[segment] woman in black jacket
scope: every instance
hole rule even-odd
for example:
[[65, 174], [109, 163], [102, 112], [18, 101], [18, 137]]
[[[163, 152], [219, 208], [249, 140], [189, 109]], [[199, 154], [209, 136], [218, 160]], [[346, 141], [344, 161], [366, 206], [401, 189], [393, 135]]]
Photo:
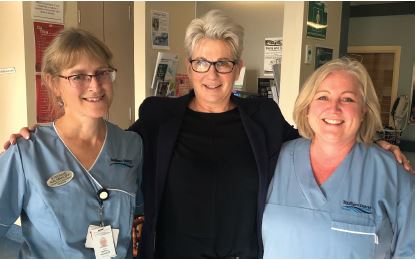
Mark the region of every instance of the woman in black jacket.
[[142, 134], [144, 142], [143, 191], [145, 198], [144, 206], [145, 218], [141, 251], [141, 257], [172, 258], [256, 258], [262, 256], [261, 223], [267, 190], [278, 156], [281, 144], [286, 141], [298, 137], [298, 133], [285, 120], [275, 102], [268, 99], [242, 99], [232, 95], [232, 88], [243, 64], [241, 57], [243, 46], [243, 28], [234, 22], [219, 10], [212, 10], [203, 17], [192, 21], [186, 30], [185, 42], [188, 58], [187, 71], [193, 86], [193, 92], [178, 99], [157, 97], [148, 97], [140, 107], [138, 121], [128, 129]]

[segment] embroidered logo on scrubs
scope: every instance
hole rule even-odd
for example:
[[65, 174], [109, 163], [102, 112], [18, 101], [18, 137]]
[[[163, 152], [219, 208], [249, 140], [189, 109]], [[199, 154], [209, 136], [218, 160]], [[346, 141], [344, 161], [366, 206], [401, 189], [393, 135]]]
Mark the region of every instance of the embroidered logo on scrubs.
[[130, 168], [134, 167], [133, 166], [133, 164], [132, 160], [120, 159], [111, 158], [110, 161], [110, 165], [121, 165], [126, 166]]
[[47, 185], [52, 188], [61, 186], [66, 184], [72, 180], [74, 176], [74, 173], [71, 171], [63, 171], [59, 172], [50, 177], [47, 181]]
[[359, 213], [372, 214], [373, 208], [370, 206], [359, 203], [357, 203], [350, 201], [343, 200], [342, 206], [341, 208], [345, 210], [354, 212]]

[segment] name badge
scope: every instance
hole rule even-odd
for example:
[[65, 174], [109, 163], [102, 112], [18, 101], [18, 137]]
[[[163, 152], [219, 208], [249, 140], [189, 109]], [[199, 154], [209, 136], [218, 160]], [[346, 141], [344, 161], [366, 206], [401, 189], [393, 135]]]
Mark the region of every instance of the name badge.
[[60, 172], [59, 172], [50, 177], [47, 181], [47, 185], [52, 188], [57, 187], [64, 185], [68, 183], [73, 179], [74, 175], [75, 174], [71, 171], [62, 171]]
[[94, 249], [95, 255], [97, 259], [109, 258], [117, 256], [115, 249], [115, 242], [114, 244], [113, 234], [111, 226], [106, 226], [104, 227], [100, 227], [91, 229], [90, 232], [92, 243]]

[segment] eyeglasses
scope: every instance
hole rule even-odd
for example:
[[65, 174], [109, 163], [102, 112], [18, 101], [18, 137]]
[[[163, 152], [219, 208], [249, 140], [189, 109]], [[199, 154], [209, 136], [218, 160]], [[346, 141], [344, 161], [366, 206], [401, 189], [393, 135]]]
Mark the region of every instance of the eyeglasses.
[[221, 74], [226, 74], [232, 72], [234, 67], [237, 62], [233, 61], [225, 60], [221, 60], [213, 62], [205, 60], [206, 59], [199, 59], [191, 60], [190, 58], [189, 62], [191, 63], [192, 70], [199, 73], [204, 73], [210, 70], [211, 65], [214, 65], [215, 71]]
[[61, 78], [67, 79], [69, 82], [71, 86], [79, 88], [89, 86], [90, 83], [93, 77], [95, 77], [96, 81], [101, 84], [109, 84], [115, 81], [116, 75], [117, 70], [113, 68], [108, 68], [110, 69], [105, 69], [97, 71], [96, 73], [92, 75], [86, 74], [77, 74], [68, 76], [58, 75]]

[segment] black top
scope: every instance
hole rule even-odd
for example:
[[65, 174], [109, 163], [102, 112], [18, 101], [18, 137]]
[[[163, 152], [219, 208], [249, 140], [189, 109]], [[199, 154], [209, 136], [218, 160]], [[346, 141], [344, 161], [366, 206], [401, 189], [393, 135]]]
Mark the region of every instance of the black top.
[[[141, 258], [155, 258], [155, 242], [158, 235], [156, 230], [161, 208], [161, 203], [169, 170], [181, 128], [188, 106], [195, 96], [192, 90], [188, 95], [177, 98], [151, 96], [145, 99], [139, 109], [139, 119], [128, 129], [140, 134], [143, 139], [143, 182], [141, 187], [144, 197], [144, 205], [145, 219], [139, 253]], [[258, 177], [258, 185], [256, 217], [256, 224], [259, 252], [257, 257], [262, 257], [262, 246], [261, 234], [262, 218], [266, 200], [268, 187], [274, 172], [282, 143], [299, 137], [297, 131], [286, 122], [277, 105], [272, 99], [245, 99], [230, 95], [230, 101], [237, 106], [241, 120], [256, 162]]]
[[230, 257], [253, 258], [258, 257], [258, 248], [256, 226], [256, 217], [258, 186], [258, 174], [255, 159], [246, 133], [241, 121], [239, 112], [237, 108], [223, 113], [199, 113], [187, 108], [173, 154], [162, 198], [161, 208], [156, 233], [156, 258], [226, 258]]

